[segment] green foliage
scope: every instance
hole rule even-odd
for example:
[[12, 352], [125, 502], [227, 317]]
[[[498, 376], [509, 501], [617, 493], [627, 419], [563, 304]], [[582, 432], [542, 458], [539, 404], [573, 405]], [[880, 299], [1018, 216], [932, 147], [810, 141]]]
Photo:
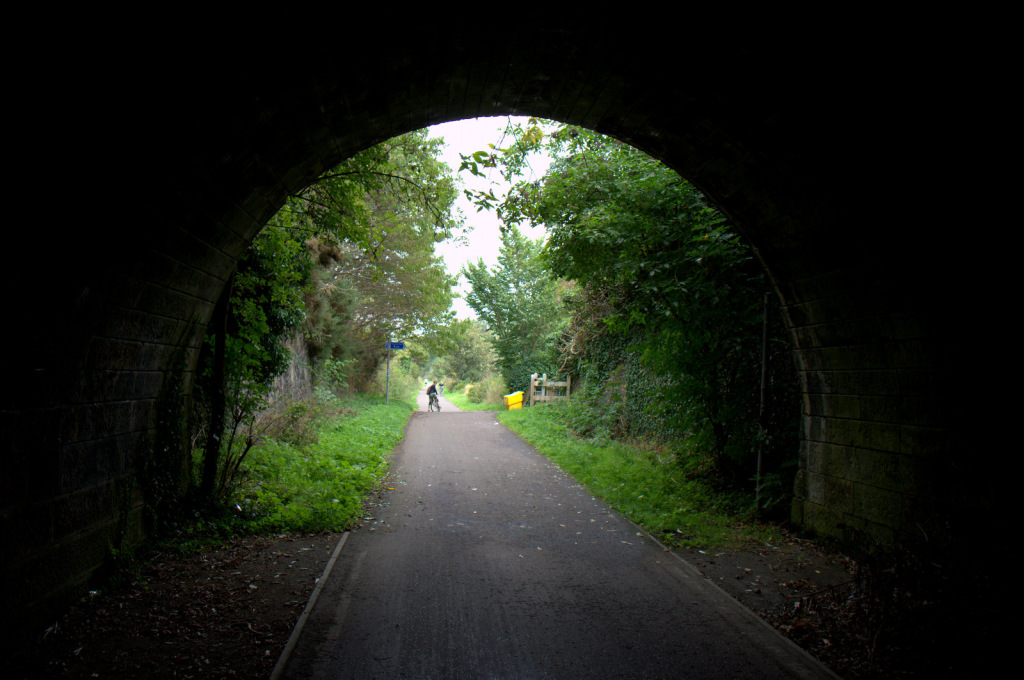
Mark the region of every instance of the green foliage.
[[476, 404], [480, 404], [484, 402], [486, 395], [486, 391], [485, 386], [478, 384], [470, 384], [464, 393], [469, 402]]
[[451, 348], [431, 373], [439, 373], [449, 378], [448, 386], [454, 386], [453, 382], [478, 382], [490, 376], [496, 369], [497, 355], [494, 349], [494, 336], [483, 322], [469, 319], [458, 322], [454, 327], [459, 333]]
[[285, 336], [294, 331], [303, 319], [303, 290], [309, 278], [310, 264], [302, 243], [284, 229], [268, 228], [261, 232], [251, 245], [223, 293], [228, 294], [223, 341], [224, 361], [221, 367], [215, 359], [219, 335], [213, 328], [206, 334], [200, 358], [200, 372], [196, 382], [192, 428], [193, 448], [199, 448], [199, 442], [205, 440], [203, 466], [193, 465], [192, 479], [201, 478], [201, 503], [214, 505], [230, 484], [240, 464], [258, 438], [254, 428], [256, 418], [267, 405], [274, 378], [288, 366], [289, 354], [283, 343]]
[[284, 229], [266, 228], [258, 235], [240, 263], [233, 280], [228, 328], [227, 365], [229, 401], [235, 405], [249, 399], [255, 403], [247, 409], [257, 408], [268, 392], [275, 377], [288, 366], [289, 354], [282, 342], [285, 336], [299, 326], [304, 318], [303, 292], [309, 280], [311, 266], [302, 243]]
[[[453, 281], [432, 251], [436, 242], [454, 236], [459, 224], [452, 219], [450, 209], [456, 193], [450, 170], [436, 158], [444, 140], [428, 138], [424, 130], [395, 138], [352, 157], [320, 177], [317, 182], [289, 200], [253, 243], [230, 282], [223, 368], [214, 360], [217, 337], [213, 332], [206, 338], [196, 390], [193, 448], [205, 437], [206, 459], [202, 469], [201, 494], [209, 505], [214, 494], [227, 494], [248, 455], [268, 434], [280, 415], [265, 414], [273, 379], [286, 369], [290, 356], [281, 339], [301, 327], [319, 384], [342, 392], [352, 389], [384, 394], [384, 376], [381, 368], [387, 340], [420, 335], [427, 344], [450, 322]], [[398, 370], [408, 383], [419, 368], [400, 356]], [[308, 415], [293, 413], [297, 423]], [[408, 384], [399, 384], [398, 390], [408, 391]]]
[[736, 481], [752, 476], [758, 446], [771, 450], [772, 472], [784, 475], [797, 450], [794, 434], [799, 413], [786, 330], [773, 321], [768, 438], [759, 434], [758, 393], [761, 357], [762, 304], [770, 285], [751, 252], [696, 188], [661, 163], [614, 139], [572, 126], [556, 128], [536, 119], [507, 128], [513, 144], [465, 159], [464, 167], [473, 172], [472, 163], [501, 168], [506, 178], [515, 180], [533, 153], [542, 149], [555, 158], [542, 182], [519, 181], [502, 202], [478, 194], [478, 205], [495, 208], [508, 225], [528, 221], [546, 226], [549, 235], [540, 260], [551, 278], [573, 281], [576, 286], [566, 302], [572, 316], [561, 337], [561, 366], [577, 376], [577, 385], [586, 384], [571, 419], [581, 432], [609, 437], [636, 436], [688, 439], [696, 450], [706, 451], [718, 473]]
[[404, 135], [361, 153], [335, 167], [302, 194], [292, 198], [273, 221], [312, 237], [306, 242], [317, 266], [306, 301], [307, 316], [304, 328], [310, 355], [320, 373], [325, 361], [342, 362], [346, 373], [340, 376], [334, 363], [331, 379], [342, 389], [365, 390], [374, 379], [386, 355], [385, 344], [388, 340], [417, 338], [426, 346], [444, 346], [451, 341], [446, 332], [454, 317], [450, 310], [455, 281], [434, 254], [435, 243], [454, 236], [460, 225], [450, 217], [456, 191], [449, 169], [435, 157], [444, 141], [420, 131]]
[[449, 168], [437, 158], [444, 143], [443, 138], [429, 138], [425, 129], [393, 138], [355, 155], [326, 172], [304, 191], [292, 197], [271, 221], [272, 225], [305, 232], [309, 236], [328, 239], [336, 243], [350, 243], [364, 250], [373, 250], [379, 239], [380, 222], [402, 223], [438, 242], [454, 235], [460, 226], [453, 220], [450, 209], [456, 193], [454, 178]]
[[462, 410], [469, 411], [495, 411], [506, 410], [502, 397], [508, 392], [499, 376], [493, 376], [487, 383], [466, 385], [464, 392], [455, 391], [449, 392], [446, 387], [445, 395], [455, 406]]
[[[413, 409], [407, 402], [393, 400], [387, 405], [380, 399], [354, 397], [343, 401], [344, 410], [335, 405], [333, 411], [346, 414], [321, 426], [315, 443], [298, 444], [269, 439], [253, 449], [244, 466], [244, 482], [238, 486], [232, 499], [250, 531], [259, 532], [279, 531], [298, 532], [343, 530], [352, 526], [361, 518], [363, 497], [386, 475], [390, 453], [403, 437], [405, 427]], [[335, 400], [329, 393], [321, 393], [320, 399]]]
[[[418, 367], [414, 365], [407, 365], [398, 359], [394, 357], [391, 364], [390, 391], [392, 398], [411, 399], [415, 404], [415, 395], [422, 385]], [[387, 365], [379, 366], [373, 379], [365, 385], [362, 395], [371, 396], [383, 398], [388, 387]]]
[[493, 374], [479, 383], [475, 383], [468, 387], [466, 391], [467, 396], [475, 403], [498, 403], [504, 405], [502, 399], [504, 395], [509, 393], [509, 389], [505, 381], [498, 374]]
[[466, 299], [468, 304], [488, 326], [495, 338], [494, 344], [502, 373], [510, 389], [515, 391], [528, 389], [531, 373], [556, 373], [555, 358], [558, 338], [564, 322], [559, 283], [550, 278], [541, 256], [542, 242], [528, 240], [515, 227], [504, 230], [498, 263], [492, 273], [481, 259], [477, 264], [469, 264], [462, 270], [472, 287]]

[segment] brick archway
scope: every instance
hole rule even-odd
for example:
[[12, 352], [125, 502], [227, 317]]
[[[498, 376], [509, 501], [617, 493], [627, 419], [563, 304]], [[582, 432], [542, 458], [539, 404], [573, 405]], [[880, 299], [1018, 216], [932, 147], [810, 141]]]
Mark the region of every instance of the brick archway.
[[[954, 290], [943, 274], [956, 249], [931, 237], [929, 226], [876, 209], [869, 185], [887, 179], [877, 156], [892, 139], [872, 113], [875, 99], [863, 99], [864, 77], [848, 54], [822, 53], [835, 62], [835, 81], [825, 87], [806, 78], [806, 54], [734, 50], [726, 61], [704, 46], [607, 45], [574, 33], [542, 32], [525, 36], [512, 56], [465, 42], [396, 41], [384, 56], [309, 47], [295, 59], [273, 54], [195, 60], [203, 67], [152, 66], [143, 86], [114, 83], [102, 110], [70, 123], [88, 143], [81, 202], [90, 202], [90, 216], [48, 227], [65, 252], [60, 269], [14, 304], [33, 324], [4, 402], [3, 574], [21, 587], [7, 611], [20, 611], [75, 591], [101, 561], [142, 451], [153, 450], [158, 400], [183, 379], [169, 372], [191, 354], [221, 289], [248, 243], [286, 198], [344, 157], [397, 134], [438, 122], [476, 116], [527, 114], [583, 125], [626, 141], [676, 168], [722, 207], [758, 251], [784, 303], [805, 385], [804, 437], [794, 517], [807, 528], [832, 535], [854, 526], [882, 538], [942, 523], [935, 509], [950, 504], [958, 438], [948, 419], [959, 383], [952, 381], [961, 335], [948, 335], [937, 300]], [[969, 505], [985, 506], [985, 493], [968, 480]], [[15, 264], [12, 279], [29, 276]], [[903, 160], [890, 150], [888, 164]]]

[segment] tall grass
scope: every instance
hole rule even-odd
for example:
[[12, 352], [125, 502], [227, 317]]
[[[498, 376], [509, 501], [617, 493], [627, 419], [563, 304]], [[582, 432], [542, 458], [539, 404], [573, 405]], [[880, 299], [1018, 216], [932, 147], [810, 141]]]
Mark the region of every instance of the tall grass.
[[751, 499], [745, 495], [718, 491], [702, 479], [689, 477], [676, 457], [685, 454], [648, 449], [608, 439], [582, 439], [573, 435], [566, 423], [565, 407], [557, 403], [500, 413], [498, 419], [538, 450], [572, 475], [598, 497], [666, 543], [691, 547], [726, 547], [751, 539], [772, 541], [771, 529], [751, 521]]
[[403, 438], [405, 427], [415, 407], [406, 400], [392, 399], [389, 405], [381, 398], [353, 396], [342, 400], [343, 409], [334, 410], [344, 414], [321, 424], [311, 442], [296, 443], [270, 439], [253, 449], [245, 463], [242, 481], [235, 489], [232, 502], [251, 532], [309, 532], [342, 530], [353, 525], [361, 514], [363, 499], [387, 472], [390, 453]]
[[489, 411], [506, 410], [503, 401], [495, 401], [476, 403], [472, 402], [466, 394], [459, 392], [443, 395], [461, 410], [470, 411]]

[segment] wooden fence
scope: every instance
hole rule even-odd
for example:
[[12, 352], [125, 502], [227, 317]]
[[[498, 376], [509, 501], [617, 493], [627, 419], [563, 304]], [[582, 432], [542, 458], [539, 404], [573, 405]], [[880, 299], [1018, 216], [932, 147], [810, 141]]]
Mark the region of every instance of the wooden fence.
[[548, 379], [546, 374], [539, 376], [533, 373], [531, 376], [530, 388], [528, 396], [530, 405], [540, 402], [552, 401], [569, 397], [570, 393], [570, 389], [571, 377], [567, 375], [565, 381], [557, 381], [553, 379]]

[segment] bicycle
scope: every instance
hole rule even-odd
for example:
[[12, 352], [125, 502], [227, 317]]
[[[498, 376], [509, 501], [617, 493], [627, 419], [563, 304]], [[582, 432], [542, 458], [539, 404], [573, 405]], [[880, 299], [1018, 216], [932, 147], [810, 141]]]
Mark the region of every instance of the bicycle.
[[440, 412], [441, 408], [438, 398], [437, 394], [431, 394], [429, 396], [428, 411], [435, 411]]

